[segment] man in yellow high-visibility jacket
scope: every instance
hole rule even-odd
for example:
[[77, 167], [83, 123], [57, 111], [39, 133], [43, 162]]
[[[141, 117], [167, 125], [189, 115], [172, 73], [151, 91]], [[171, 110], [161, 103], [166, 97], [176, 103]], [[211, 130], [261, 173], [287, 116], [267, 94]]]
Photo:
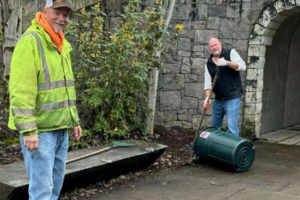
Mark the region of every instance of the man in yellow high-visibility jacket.
[[71, 8], [71, 4], [69, 0], [47, 0], [46, 5], [42, 12], [38, 12], [30, 27], [26, 31], [16, 45], [12, 58], [10, 73], [9, 89], [10, 95], [10, 109], [9, 128], [16, 129], [20, 132], [20, 139], [29, 182], [29, 200], [53, 200], [58, 199], [63, 182], [68, 145], [68, 129], [72, 129], [71, 139], [76, 140], [80, 139], [82, 132], [75, 103], [76, 99], [74, 82], [74, 78], [71, 66], [70, 55], [71, 47], [67, 40], [64, 39], [63, 29], [67, 25]]

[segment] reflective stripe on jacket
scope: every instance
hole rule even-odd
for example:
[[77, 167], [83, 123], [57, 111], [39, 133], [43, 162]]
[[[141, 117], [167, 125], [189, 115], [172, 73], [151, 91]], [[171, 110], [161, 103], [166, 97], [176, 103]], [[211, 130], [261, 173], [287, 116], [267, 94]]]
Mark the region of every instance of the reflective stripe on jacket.
[[76, 98], [74, 82], [74, 78], [71, 66], [70, 53], [72, 49], [67, 40], [64, 40], [62, 53], [61, 55], [52, 42], [50, 37], [44, 30], [44, 29], [33, 20], [31, 25], [18, 42], [13, 53], [10, 71], [9, 91], [10, 93], [10, 108], [9, 127], [12, 129], [17, 129], [21, 134], [25, 133], [30, 135], [39, 132], [55, 130], [66, 128], [71, 128], [79, 125], [79, 119], [75, 103]]

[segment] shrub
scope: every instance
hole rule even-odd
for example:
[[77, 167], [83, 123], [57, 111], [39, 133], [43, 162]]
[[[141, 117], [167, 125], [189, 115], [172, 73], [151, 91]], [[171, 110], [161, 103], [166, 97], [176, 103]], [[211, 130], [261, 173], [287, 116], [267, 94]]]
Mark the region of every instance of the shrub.
[[[95, 5], [88, 11], [84, 8], [75, 14], [66, 31], [66, 37], [70, 38], [75, 50], [73, 52], [72, 59], [78, 94], [80, 113], [83, 128], [93, 132], [93, 134], [104, 134], [106, 139], [114, 137], [128, 138], [133, 133], [144, 133], [145, 126], [144, 121], [148, 113], [147, 103], [148, 73], [149, 69], [161, 66], [161, 61], [156, 55], [157, 51], [162, 51], [163, 47], [161, 39], [164, 23], [161, 10], [162, 4], [162, 0], [157, 0], [153, 7], [145, 9], [142, 13], [138, 11], [138, 5], [140, 0], [130, 0], [128, 4], [125, 8], [118, 26], [114, 28], [112, 32], [103, 29], [106, 16], [102, 10], [99, 3]], [[183, 27], [176, 27], [178, 31]]]

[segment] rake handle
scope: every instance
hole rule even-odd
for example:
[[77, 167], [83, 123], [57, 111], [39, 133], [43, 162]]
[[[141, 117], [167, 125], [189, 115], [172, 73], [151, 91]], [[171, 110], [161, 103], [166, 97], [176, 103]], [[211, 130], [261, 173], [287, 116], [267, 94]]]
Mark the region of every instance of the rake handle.
[[80, 156], [67, 160], [66, 163], [67, 164], [83, 159], [89, 157], [103, 152], [109, 150], [113, 148], [110, 146], [108, 147], [106, 147], [90, 153]]
[[196, 132], [195, 133], [195, 137], [193, 138], [196, 138], [197, 134], [202, 126], [203, 121], [206, 114], [207, 108], [204, 108], [200, 121], [199, 125]]
[[[199, 125], [196, 132], [195, 131], [194, 142], [197, 136], [198, 131], [202, 128], [202, 124], [205, 116], [206, 114], [207, 108], [204, 108], [200, 121]], [[211, 99], [213, 90], [215, 86], [216, 82], [220, 67], [217, 66], [217, 68], [215, 76], [213, 80], [212, 85], [211, 92], [208, 98], [208, 103]]]

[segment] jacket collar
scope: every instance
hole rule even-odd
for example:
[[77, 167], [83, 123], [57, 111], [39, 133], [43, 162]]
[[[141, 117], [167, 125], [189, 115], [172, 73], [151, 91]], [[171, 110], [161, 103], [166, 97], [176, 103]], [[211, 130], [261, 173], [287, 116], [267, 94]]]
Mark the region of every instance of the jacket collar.
[[[36, 22], [35, 20], [36, 19], [32, 20], [32, 26], [35, 32], [36, 32], [44, 38], [45, 38], [47, 44], [47, 48], [53, 49], [55, 46], [52, 41], [50, 35], [45, 31], [43, 27]], [[62, 49], [62, 55], [64, 55], [69, 54], [72, 50], [72, 48], [69, 42], [68, 42], [65, 37]]]

